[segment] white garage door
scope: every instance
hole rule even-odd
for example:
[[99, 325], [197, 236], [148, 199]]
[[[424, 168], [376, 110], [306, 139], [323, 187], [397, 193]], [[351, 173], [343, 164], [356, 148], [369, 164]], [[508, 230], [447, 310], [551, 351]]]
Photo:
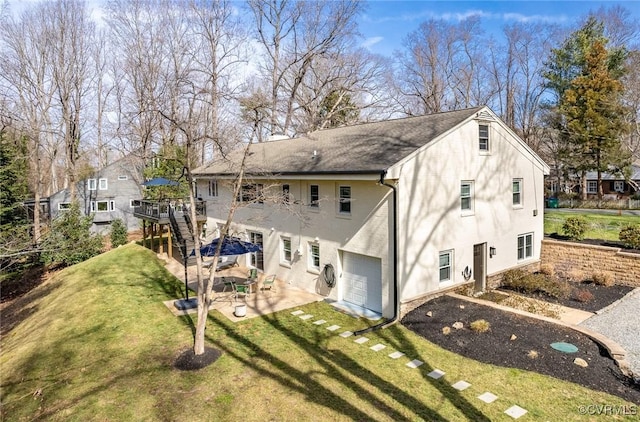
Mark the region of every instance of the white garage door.
[[381, 259], [373, 257], [347, 252], [343, 252], [343, 262], [342, 281], [344, 288], [344, 300], [351, 303], [361, 306], [379, 313], [382, 313], [382, 292]]

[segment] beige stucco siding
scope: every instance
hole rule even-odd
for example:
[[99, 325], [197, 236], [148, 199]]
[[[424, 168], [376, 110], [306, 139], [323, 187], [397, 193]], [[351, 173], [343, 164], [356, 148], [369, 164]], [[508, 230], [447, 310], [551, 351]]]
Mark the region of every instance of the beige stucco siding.
[[[487, 257], [487, 275], [519, 264], [539, 259], [541, 240], [543, 236], [543, 177], [544, 165], [533, 157], [512, 135], [496, 122], [492, 122], [490, 135], [491, 147], [489, 153], [481, 153], [478, 148], [478, 121], [471, 120], [443, 138], [430, 144], [412, 158], [390, 172], [399, 176], [399, 269], [401, 284], [401, 299], [406, 300], [464, 282], [463, 272], [466, 267], [473, 268], [473, 245], [486, 242], [488, 247], [495, 247], [497, 254], [492, 258]], [[454, 250], [452, 282], [439, 284], [438, 260], [440, 251]], [[533, 232], [534, 250], [532, 258], [519, 262], [517, 258], [517, 236]], [[462, 213], [460, 205], [460, 181], [473, 181], [473, 213]], [[515, 178], [522, 179], [523, 206], [514, 206], [512, 202], [512, 183]]]
[[[390, 218], [392, 207], [390, 189], [373, 181], [338, 180], [334, 181], [300, 180], [251, 180], [265, 186], [267, 190], [265, 203], [248, 205], [237, 209], [230, 233], [242, 234], [252, 231], [262, 233], [264, 241], [264, 273], [272, 274], [296, 287], [319, 293], [336, 300], [341, 300], [344, 292], [339, 281], [332, 290], [321, 280], [319, 272], [309, 268], [309, 244], [317, 241], [320, 247], [320, 270], [328, 263], [334, 265], [337, 281], [341, 274], [341, 253], [345, 251], [380, 258], [382, 267], [383, 315], [392, 316], [394, 303], [388, 303], [392, 295], [392, 249], [389, 242], [392, 222]], [[209, 237], [214, 236], [212, 229], [226, 217], [231, 199], [229, 187], [219, 182], [219, 197], [201, 196], [207, 202]], [[347, 215], [338, 213], [339, 186], [351, 186], [351, 213]], [[294, 253], [293, 261], [289, 266], [281, 261], [282, 237], [291, 239], [291, 248]], [[283, 183], [288, 183], [293, 203], [287, 207], [277, 204], [276, 197], [281, 191]], [[319, 185], [320, 202], [318, 208], [308, 207], [310, 184]], [[198, 192], [207, 192], [205, 180], [199, 180]]]

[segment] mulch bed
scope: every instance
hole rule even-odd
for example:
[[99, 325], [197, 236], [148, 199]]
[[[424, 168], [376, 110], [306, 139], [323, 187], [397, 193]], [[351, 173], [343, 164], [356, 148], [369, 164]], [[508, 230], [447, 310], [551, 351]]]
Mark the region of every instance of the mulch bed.
[[[590, 312], [595, 312], [602, 309], [620, 299], [633, 290], [633, 287], [619, 285], [609, 286], [604, 286], [589, 282], [575, 283], [569, 282], [571, 286], [571, 293], [566, 297], [559, 298], [548, 295], [542, 292], [529, 293], [523, 292], [514, 292], [520, 295], [543, 301]], [[592, 299], [588, 301], [581, 301], [577, 299], [581, 290], [587, 291], [592, 295]], [[509, 293], [514, 291], [504, 287], [497, 290]]]
[[[419, 335], [447, 350], [486, 363], [532, 371], [576, 383], [591, 389], [606, 392], [634, 403], [640, 403], [640, 386], [624, 375], [604, 349], [584, 334], [559, 325], [503, 311], [492, 307], [469, 302], [449, 296], [441, 296], [426, 303], [407, 314], [402, 320], [402, 324]], [[557, 342], [568, 342], [578, 347], [578, 352], [569, 354], [552, 349], [550, 344]], [[470, 323], [483, 318], [490, 323], [490, 330], [482, 334], [469, 329]], [[448, 335], [443, 334], [443, 327], [452, 327], [454, 322], [463, 322], [463, 329], [452, 329]], [[588, 362], [588, 367], [584, 368], [573, 363], [578, 356]], [[531, 351], [537, 352], [537, 357], [533, 358], [529, 356]], [[427, 316], [428, 311], [432, 313], [431, 317]]]

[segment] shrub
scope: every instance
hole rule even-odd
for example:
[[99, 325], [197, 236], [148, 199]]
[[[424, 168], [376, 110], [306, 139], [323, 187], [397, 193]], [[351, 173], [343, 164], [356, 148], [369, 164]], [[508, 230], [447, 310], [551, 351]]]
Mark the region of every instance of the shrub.
[[552, 277], [555, 275], [555, 269], [553, 265], [549, 264], [542, 264], [540, 267], [540, 273], [541, 273], [547, 276]]
[[593, 274], [592, 279], [595, 284], [610, 287], [608, 286], [613, 286], [615, 282], [615, 279], [613, 274], [609, 272], [605, 272], [601, 271], [602, 272], [597, 272]]
[[620, 241], [624, 244], [625, 247], [633, 249], [640, 249], [640, 225], [627, 225], [620, 230], [619, 237]]
[[574, 282], [579, 283], [585, 280], [586, 278], [585, 274], [582, 270], [574, 268], [571, 268], [566, 275], [568, 280]]
[[122, 220], [120, 219], [115, 219], [111, 224], [111, 228], [110, 237], [112, 248], [115, 248], [119, 246], [127, 243], [127, 229]]
[[515, 288], [518, 284], [521, 279], [525, 277], [528, 273], [526, 271], [519, 269], [514, 269], [506, 271], [503, 275], [502, 282], [503, 286], [511, 288]]
[[470, 327], [473, 331], [481, 333], [488, 331], [490, 328], [490, 323], [483, 319], [479, 319], [481, 320], [477, 320], [470, 323]]
[[571, 286], [566, 282], [562, 281], [558, 281], [547, 278], [540, 284], [539, 290], [543, 292], [549, 296], [557, 298], [564, 298], [568, 297], [571, 291]]
[[584, 303], [592, 301], [594, 298], [593, 294], [588, 290], [586, 289], [579, 289], [575, 292], [574, 296], [577, 301]]
[[588, 227], [588, 222], [584, 217], [578, 216], [568, 217], [563, 224], [562, 229], [565, 234], [574, 240], [580, 240], [584, 239], [584, 234]]
[[42, 256], [44, 263], [49, 264], [57, 264], [65, 266], [70, 266], [88, 259], [101, 253], [103, 246], [103, 240], [101, 236], [90, 232], [90, 228], [92, 224], [92, 217], [86, 217], [81, 214], [78, 202], [73, 202], [71, 206], [52, 221], [51, 229], [43, 238], [42, 247], [43, 251]]

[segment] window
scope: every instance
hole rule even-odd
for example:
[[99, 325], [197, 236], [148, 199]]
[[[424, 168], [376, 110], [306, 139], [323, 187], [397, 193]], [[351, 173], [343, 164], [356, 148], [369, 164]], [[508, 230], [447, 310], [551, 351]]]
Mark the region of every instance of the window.
[[256, 232], [249, 232], [249, 241], [261, 247], [259, 251], [251, 253], [250, 256], [250, 265], [260, 270], [264, 270], [264, 266], [263, 243], [263, 237], [262, 233]]
[[529, 233], [527, 234], [519, 235], [517, 241], [518, 246], [517, 251], [518, 260], [522, 260], [534, 257], [533, 256], [533, 233]]
[[481, 125], [483, 124], [479, 125], [479, 150], [482, 151], [489, 151], [489, 126], [487, 125]]
[[522, 179], [513, 179], [512, 188], [512, 201], [514, 206], [521, 206], [522, 204]]
[[282, 203], [286, 205], [288, 205], [291, 203], [290, 186], [289, 184], [283, 184], [282, 187]]
[[107, 190], [107, 180], [106, 178], [103, 178], [99, 179], [99, 190]]
[[350, 214], [351, 212], [351, 186], [339, 186], [339, 213]]
[[118, 180], [122, 181], [127, 180], [128, 180], [128, 176], [126, 175], [119, 175], [118, 178]]
[[115, 209], [115, 201], [113, 200], [107, 201], [109, 200], [105, 200], [101, 201], [91, 201], [91, 212], [105, 212], [114, 211]]
[[624, 181], [614, 181], [614, 191], [617, 192], [621, 193], [624, 192]]
[[130, 202], [130, 208], [133, 208], [141, 206], [141, 200], [135, 199], [131, 199]]
[[93, 191], [97, 190], [97, 180], [95, 179], [88, 179], [88, 189], [89, 191]]
[[290, 265], [292, 261], [291, 240], [289, 237], [281, 237], [281, 263], [285, 264]]
[[58, 206], [58, 210], [66, 210], [70, 208], [71, 207], [71, 203], [67, 202], [63, 203], [59, 203]]
[[461, 184], [461, 210], [464, 212], [469, 212], [473, 211], [473, 182], [469, 181], [462, 181]]
[[263, 184], [246, 184], [242, 186], [239, 200], [242, 202], [251, 202], [260, 204], [264, 203], [264, 199], [262, 189], [263, 191]]
[[453, 250], [444, 251], [439, 253], [439, 282], [446, 282], [452, 280], [452, 270], [453, 254]]
[[218, 181], [216, 180], [209, 180], [208, 183], [208, 196], [211, 197], [217, 197], [218, 195]]
[[320, 249], [319, 244], [314, 242], [310, 242], [309, 245], [308, 262], [308, 266], [309, 270], [316, 271], [320, 271]]
[[309, 206], [317, 208], [318, 206], [319, 208], [319, 186], [317, 185], [310, 185], [310, 191]]
[[594, 194], [598, 193], [597, 192], [597, 181], [588, 181], [587, 184], [587, 193]]

